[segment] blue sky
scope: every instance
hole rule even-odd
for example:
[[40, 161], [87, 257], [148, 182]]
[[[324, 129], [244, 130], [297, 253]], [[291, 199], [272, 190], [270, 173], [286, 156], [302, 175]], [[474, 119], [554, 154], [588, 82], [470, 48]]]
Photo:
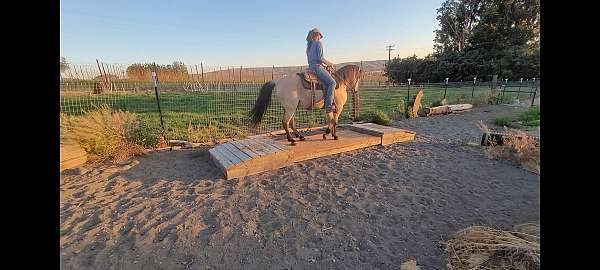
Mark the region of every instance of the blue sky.
[[394, 43], [396, 50], [391, 53], [403, 57], [415, 54], [423, 56], [433, 51], [433, 31], [437, 28], [436, 11], [443, 1], [360, 0], [298, 1], [273, 0], [255, 1], [115, 1], [111, 0], [95, 1], [61, 0], [60, 51], [71, 63], [93, 63], [97, 58], [106, 63], [154, 62], [165, 64], [178, 60], [191, 64], [203, 63], [207, 66], [275, 66], [306, 65], [305, 49], [307, 32], [314, 27], [319, 27], [325, 36], [323, 40], [325, 57], [335, 63], [354, 61], [387, 59], [386, 45]]

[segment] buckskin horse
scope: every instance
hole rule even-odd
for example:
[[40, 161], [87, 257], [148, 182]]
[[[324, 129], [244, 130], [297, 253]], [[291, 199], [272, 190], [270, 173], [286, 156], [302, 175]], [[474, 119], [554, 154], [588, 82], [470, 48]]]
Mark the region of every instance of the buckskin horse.
[[[301, 141], [306, 140], [297, 130], [294, 124], [294, 115], [297, 108], [314, 109], [322, 109], [324, 106], [323, 90], [323, 85], [317, 80], [315, 75], [305, 71], [302, 73], [297, 73], [293, 76], [288, 76], [275, 80], [269, 81], [262, 85], [260, 92], [252, 109], [249, 113], [251, 126], [254, 127], [260, 123], [267, 109], [270, 104], [272, 95], [274, 90], [279, 101], [283, 108], [283, 113], [282, 122], [287, 138], [291, 145], [295, 145], [295, 141], [289, 130], [290, 126], [295, 136]], [[328, 124], [322, 139], [326, 139], [327, 134], [331, 133], [334, 139], [338, 139], [336, 132], [339, 117], [347, 100], [347, 89], [351, 89], [355, 95], [358, 92], [360, 80], [362, 73], [358, 65], [346, 65], [331, 74], [336, 82], [336, 88], [333, 93], [334, 97], [333, 101], [336, 112], [327, 114]]]

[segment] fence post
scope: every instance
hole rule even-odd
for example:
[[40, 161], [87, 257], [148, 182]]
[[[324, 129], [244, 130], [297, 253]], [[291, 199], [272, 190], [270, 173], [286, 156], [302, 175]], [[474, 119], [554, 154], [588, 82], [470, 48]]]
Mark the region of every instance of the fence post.
[[272, 71], [272, 80], [274, 80], [274, 70], [275, 68], [273, 64]]
[[447, 78], [445, 78], [444, 94], [444, 97], [442, 98], [446, 99], [447, 91], [448, 84], [449, 80], [448, 76]]
[[359, 113], [360, 109], [359, 96], [359, 91], [353, 91], [353, 121], [355, 122], [359, 121]]
[[517, 100], [518, 100], [520, 93], [521, 85], [522, 87], [523, 78], [520, 78], [520, 82], [517, 94]]
[[407, 101], [406, 105], [407, 107], [410, 102], [410, 92], [411, 78], [408, 78], [407, 95]]
[[506, 89], [508, 82], [508, 78], [505, 78], [505, 83], [504, 87], [502, 91], [502, 98], [501, 100], [503, 101], [505, 94]]
[[96, 59], [97, 64], [100, 75], [100, 76], [104, 77], [102, 71], [102, 69], [100, 67], [99, 61], [100, 60]]
[[472, 98], [474, 98], [474, 91], [476, 83], [477, 76], [474, 77], [474, 78], [472, 90]]
[[530, 107], [533, 107], [534, 105], [534, 103], [537, 91], [537, 87], [535, 79], [535, 76], [533, 79], [533, 84], [535, 88], [533, 92], [533, 95]]
[[533, 77], [533, 79], [531, 81], [531, 88], [529, 90], [529, 98], [532, 98], [533, 94], [534, 93], [532, 93], [535, 88], [534, 86], [535, 84], [535, 77]]
[[166, 143], [166, 141], [165, 130], [163, 120], [162, 113], [160, 105], [159, 96], [157, 88], [157, 85], [158, 81], [156, 67], [155, 63], [153, 63], [152, 72], [151, 71], [153, 84], [154, 87], [156, 100], [160, 118], [161, 130], [162, 136]]
[[204, 86], [205, 82], [203, 68], [203, 64], [201, 61], [201, 77], [202, 83]]

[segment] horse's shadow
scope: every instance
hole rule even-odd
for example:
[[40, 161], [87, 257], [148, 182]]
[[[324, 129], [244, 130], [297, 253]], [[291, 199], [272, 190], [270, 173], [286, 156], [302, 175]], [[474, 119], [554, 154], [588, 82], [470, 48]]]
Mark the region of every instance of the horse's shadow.
[[201, 149], [174, 151], [159, 151], [135, 158], [128, 170], [122, 171], [113, 175], [113, 177], [120, 176], [131, 181], [140, 181], [147, 186], [151, 185], [161, 180], [166, 181], [180, 181], [186, 184], [190, 184], [196, 181], [200, 181], [204, 180], [214, 182], [223, 179], [223, 175], [217, 168], [210, 159], [209, 148], [202, 148]]

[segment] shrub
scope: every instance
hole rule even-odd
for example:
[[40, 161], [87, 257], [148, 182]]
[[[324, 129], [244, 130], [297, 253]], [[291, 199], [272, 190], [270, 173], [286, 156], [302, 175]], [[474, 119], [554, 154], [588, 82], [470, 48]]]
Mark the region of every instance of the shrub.
[[494, 91], [486, 91], [475, 98], [472, 105], [475, 106], [492, 105], [496, 103], [496, 96]]
[[219, 131], [218, 126], [211, 124], [207, 126], [196, 126], [191, 124], [191, 121], [188, 125], [188, 132], [187, 136], [189, 142], [208, 142], [214, 140], [224, 139], [226, 137], [224, 133]]
[[377, 111], [374, 115], [374, 116], [372, 120], [374, 123], [382, 125], [389, 126], [392, 124], [392, 120], [389, 118], [388, 114], [382, 111]]
[[[520, 163], [521, 166], [525, 169], [533, 172], [539, 174], [540, 168], [540, 148], [538, 142], [523, 131], [512, 129], [505, 129], [507, 135], [503, 141], [503, 145], [494, 146], [485, 148], [484, 151], [488, 157], [502, 159], [514, 160]], [[484, 132], [489, 132], [487, 126], [480, 121], [478, 124], [479, 128]]]
[[140, 128], [139, 121], [136, 114], [120, 111], [112, 111], [108, 106], [104, 105], [95, 110], [86, 113], [80, 116], [68, 116], [61, 114], [60, 121], [61, 133], [60, 139], [61, 143], [77, 143], [88, 153], [90, 161], [95, 162], [103, 161], [109, 159], [115, 162], [119, 162], [127, 159], [135, 155], [142, 155], [145, 151], [144, 147], [140, 145], [136, 141], [136, 134]]
[[397, 110], [397, 114], [401, 117], [398, 118], [403, 119], [408, 117], [407, 113], [406, 113], [408, 108], [406, 106], [404, 99], [401, 99], [398, 104]]
[[464, 94], [460, 94], [459, 96], [456, 96], [455, 104], [462, 104], [463, 101], [467, 100], [466, 96], [467, 98], [466, 94], [462, 93]]
[[508, 126], [507, 127], [511, 126], [513, 121], [515, 121], [510, 117], [506, 116], [502, 116], [502, 117], [495, 118], [493, 121], [494, 125], [502, 127], [504, 126]]
[[441, 245], [447, 255], [448, 261], [447, 267], [454, 270], [473, 269], [540, 269], [540, 248], [539, 233], [536, 235], [531, 233], [539, 230], [539, 225], [534, 223], [515, 226], [519, 231], [513, 230], [505, 231], [489, 227], [479, 226], [472, 226], [461, 230], [457, 232], [449, 239], [441, 242]]
[[540, 116], [539, 106], [535, 106], [530, 108], [530, 109], [519, 114], [518, 119], [522, 122], [524, 126], [539, 126]]

